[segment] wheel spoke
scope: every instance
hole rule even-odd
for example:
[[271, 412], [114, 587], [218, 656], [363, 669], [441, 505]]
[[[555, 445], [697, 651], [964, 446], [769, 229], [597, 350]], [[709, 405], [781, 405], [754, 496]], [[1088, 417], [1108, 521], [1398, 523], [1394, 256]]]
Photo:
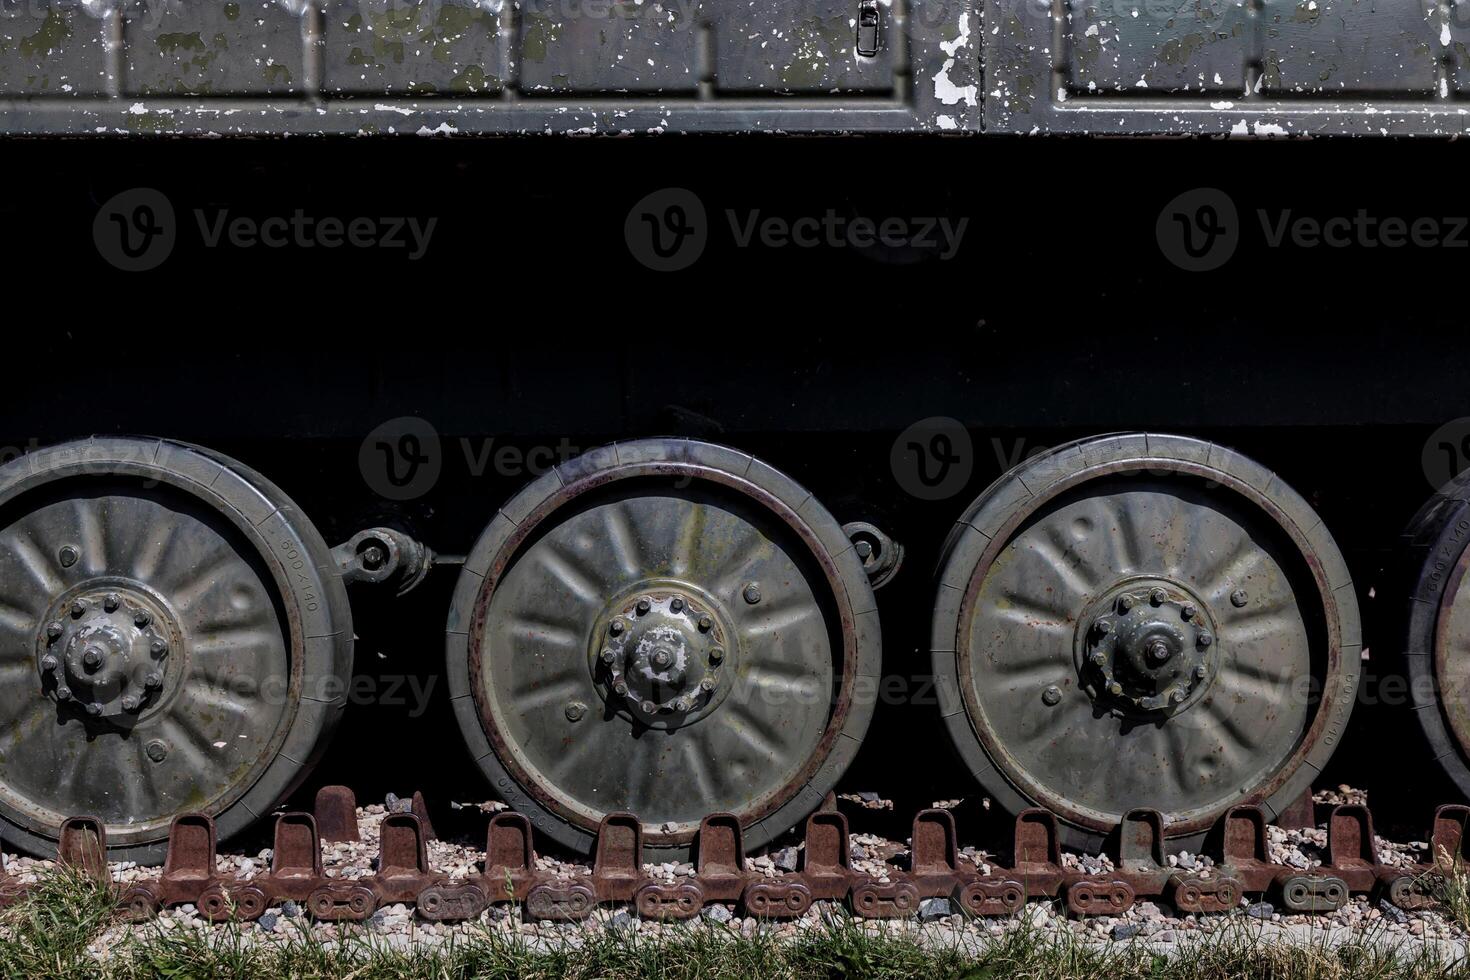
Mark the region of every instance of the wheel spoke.
[[6, 546], [22, 569], [30, 578], [35, 588], [29, 594], [42, 596], [42, 601], [63, 591], [64, 586], [59, 576], [59, 569], [52, 558], [46, 555], [33, 537], [23, 529], [17, 528], [7, 535], [8, 540]]
[[623, 501], [616, 501], [604, 508], [604, 542], [624, 579], [630, 582], [635, 581], [640, 577], [644, 559], [637, 544], [637, 537], [632, 528], [629, 515]]

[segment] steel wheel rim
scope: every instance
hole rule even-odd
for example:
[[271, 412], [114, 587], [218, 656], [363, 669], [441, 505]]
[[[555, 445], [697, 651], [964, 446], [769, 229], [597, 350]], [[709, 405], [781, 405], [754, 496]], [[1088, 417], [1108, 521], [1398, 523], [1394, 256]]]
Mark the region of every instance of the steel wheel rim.
[[[984, 520], [984, 533], [963, 523], [956, 539], [967, 538], [965, 544], [951, 552], [943, 573], [940, 601], [936, 608], [934, 655], [937, 675], [955, 685], [950, 707], [944, 712], [957, 747], [982, 783], [1011, 807], [1027, 805], [1036, 799], [1006, 761], [1004, 752], [976, 721], [977, 699], [965, 679], [970, 667], [964, 662], [969, 642], [968, 617], [983, 577], [965, 572], [988, 567], [1030, 513], [1091, 480], [1115, 478], [1120, 474], [1162, 471], [1206, 481], [1245, 501], [1275, 527], [1306, 566], [1301, 576], [1315, 612], [1320, 601], [1321, 615], [1316, 624], [1325, 687], [1296, 751], [1272, 777], [1250, 788], [1249, 799], [1279, 806], [1284, 795], [1308, 783], [1340, 736], [1357, 682], [1357, 665], [1344, 660], [1344, 629], [1352, 652], [1356, 654], [1356, 608], [1341, 557], [1310, 509], [1261, 468], [1226, 452], [1224, 466], [1210, 465], [1217, 450], [1207, 444], [1179, 438], [1140, 435], [1110, 437], [1059, 448], [1023, 481], [1014, 473], [996, 484], [972, 509], [977, 524]], [[1074, 840], [1106, 834], [1116, 823], [1115, 815], [1080, 812], [1063, 800], [1043, 799], [1069, 826], [1079, 828]], [[1172, 815], [1165, 832], [1172, 838], [1203, 834], [1218, 814], [1218, 806]], [[1009, 480], [1012, 486], [1000, 489], [999, 505], [986, 509], [987, 498]], [[1033, 691], [1029, 701], [1037, 713], [1049, 710]], [[1340, 608], [1338, 590], [1348, 590]], [[1146, 452], [1157, 444], [1163, 455]], [[1271, 487], [1276, 497], [1255, 488]], [[949, 589], [956, 598], [945, 601]]]
[[[238, 549], [255, 546], [215, 508], [176, 485], [147, 490], [125, 481], [71, 476], [8, 503], [0, 530], [0, 573], [13, 584], [30, 572], [29, 587], [10, 587], [3, 621], [5, 690], [24, 695], [8, 702], [12, 737], [0, 745], [7, 762], [0, 784], [0, 812], [32, 833], [46, 834], [67, 816], [85, 813], [105, 820], [112, 843], [124, 846], [159, 839], [180, 809], [222, 810], [241, 799], [274, 758], [291, 726], [301, 667], [289, 654], [290, 627], [280, 612], [273, 577], [259, 557]], [[87, 669], [78, 658], [99, 648], [87, 640], [108, 633], [113, 638], [97, 676], [109, 674], [109, 682], [89, 687], [101, 714], [83, 708]], [[54, 781], [72, 789], [67, 814], [36, 801]], [[258, 676], [281, 680], [275, 693], [249, 681]], [[15, 641], [30, 631], [29, 664]], [[129, 697], [141, 697], [139, 711], [126, 711]]]
[[[483, 536], [468, 562], [452, 609], [448, 639], [452, 686], [462, 664], [470, 682], [459, 695], [451, 692], [463, 731], [480, 763], [505, 798], [527, 814], [537, 828], [573, 847], [588, 848], [596, 825], [592, 818], [611, 809], [580, 813], [543, 791], [507, 748], [496, 729], [494, 712], [479, 681], [487, 655], [494, 657], [484, 629], [498, 583], [545, 520], [589, 494], [619, 492], [633, 481], [672, 482], [771, 515], [800, 546], [793, 549], [818, 571], [809, 579], [829, 607], [832, 656], [841, 656], [841, 668], [831, 673], [834, 690], [818, 743], [793, 778], [772, 793], [756, 794], [748, 806], [738, 808], [749, 846], [755, 846], [797, 822], [815, 808], [854, 755], [873, 706], [852, 696], [858, 676], [877, 676], [876, 611], [856, 556], [834, 520], [804, 491], [751, 457], [708, 444], [671, 440], [653, 440], [602, 449], [564, 466], [511, 502]], [[691, 808], [688, 819], [662, 821], [643, 813], [645, 846], [652, 851], [687, 849], [699, 821]], [[667, 604], [672, 594], [643, 583], [654, 604]], [[728, 594], [715, 597], [727, 616], [737, 603]], [[589, 719], [601, 705], [589, 700]], [[614, 716], [626, 726], [622, 711]]]

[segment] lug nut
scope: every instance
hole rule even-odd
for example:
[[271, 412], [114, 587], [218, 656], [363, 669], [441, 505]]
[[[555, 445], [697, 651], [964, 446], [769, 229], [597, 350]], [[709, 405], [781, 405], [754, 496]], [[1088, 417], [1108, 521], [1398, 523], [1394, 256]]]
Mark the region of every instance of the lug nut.
[[1103, 651], [1099, 650], [1093, 652], [1090, 659], [1093, 664], [1099, 666], [1103, 666], [1107, 661], [1106, 655]]
[[1172, 691], [1171, 699], [1174, 704], [1182, 703], [1187, 696], [1183, 690], [1176, 689]]
[[671, 662], [671, 658], [668, 652], [660, 651], [653, 655], [652, 660], [655, 666], [662, 668], [668, 667]]
[[716, 687], [716, 682], [711, 678], [705, 677], [700, 683], [701, 690], [707, 693], [714, 691]]
[[56, 687], [56, 695], [59, 700], [69, 700], [72, 695], [70, 688], [64, 685]]
[[626, 696], [628, 693], [628, 685], [623, 681], [620, 680], [614, 683], [614, 688], [615, 693], [621, 696]]
[[1042, 699], [1045, 704], [1049, 706], [1054, 706], [1060, 702], [1062, 695], [1061, 691], [1057, 686], [1053, 685], [1047, 687], [1042, 694]]
[[71, 615], [75, 618], [79, 618], [84, 615], [87, 609], [86, 603], [80, 599], [72, 602], [70, 609]]
[[1247, 604], [1249, 596], [1245, 589], [1235, 589], [1230, 596], [1230, 600], [1233, 605], [1238, 608], [1243, 607]]
[[102, 651], [95, 647], [90, 647], [84, 653], [82, 660], [85, 667], [89, 669], [95, 670], [100, 668], [105, 660]]
[[641, 615], [646, 614], [651, 610], [651, 599], [645, 596], [639, 599], [636, 605], [637, 612]]
[[163, 677], [161, 673], [154, 672], [147, 675], [145, 679], [145, 686], [149, 689], [157, 689], [161, 687], [163, 682]]
[[1120, 683], [1115, 680], [1108, 685], [1108, 691], [1115, 696], [1122, 695], [1122, 687]]
[[871, 542], [866, 540], [859, 540], [855, 545], [856, 552], [861, 560], [865, 562], [873, 555], [873, 547]]
[[698, 628], [703, 632], [708, 632], [712, 627], [713, 623], [712, 618], [706, 615], [701, 617], [698, 623]]
[[1161, 588], [1153, 588], [1149, 595], [1151, 604], [1155, 606], [1160, 606], [1167, 600], [1167, 593]]
[[155, 657], [160, 657], [168, 653], [169, 648], [167, 642], [161, 638], [154, 638], [150, 645], [150, 651]]
[[140, 629], [147, 627], [151, 621], [151, 616], [146, 610], [138, 610], [134, 616], [134, 625]]
[[1214, 638], [1208, 630], [1200, 630], [1197, 636], [1197, 644], [1202, 648], [1208, 648], [1212, 643]]
[[616, 654], [611, 648], [604, 648], [600, 654], [600, 659], [605, 663], [610, 665], [616, 660]]
[[673, 597], [670, 602], [670, 610], [676, 613], [683, 611], [685, 603], [683, 599], [678, 597]]
[[1181, 608], [1180, 613], [1181, 618], [1185, 620], [1191, 620], [1196, 616], [1198, 611], [1196, 605], [1192, 604], [1186, 604]]
[[1150, 643], [1147, 649], [1149, 657], [1153, 662], [1161, 664], [1167, 661], [1172, 656], [1172, 652], [1168, 645], [1163, 640], [1157, 639]]
[[129, 695], [122, 698], [121, 703], [123, 710], [130, 713], [137, 712], [141, 706], [141, 702], [139, 698], [133, 695]]
[[58, 556], [61, 565], [68, 568], [74, 565], [78, 559], [79, 555], [77, 549], [69, 545], [61, 548]]
[[614, 619], [611, 623], [609, 628], [612, 635], [619, 635], [623, 633], [626, 627], [624, 622], [620, 619]]
[[1118, 608], [1125, 613], [1133, 608], [1137, 601], [1136, 597], [1130, 594], [1124, 594], [1118, 600]]
[[1114, 625], [1111, 620], [1104, 618], [1098, 620], [1095, 625], [1096, 631], [1102, 635], [1107, 635], [1113, 631]]
[[579, 701], [571, 701], [565, 707], [564, 712], [567, 719], [572, 722], [577, 722], [584, 716], [587, 710], [587, 705]]
[[53, 621], [47, 625], [46, 631], [49, 639], [53, 641], [59, 639], [62, 635], [64, 631], [63, 625], [59, 622]]
[[758, 583], [753, 582], [746, 585], [743, 590], [743, 597], [747, 604], [753, 605], [759, 603], [762, 597], [761, 591]]
[[1208, 673], [1207, 667], [1202, 664], [1195, 666], [1194, 675], [1197, 680], [1204, 680]]
[[104, 599], [103, 605], [106, 612], [111, 613], [116, 611], [120, 604], [120, 599], [118, 595], [114, 594], [109, 594]]
[[41, 669], [45, 672], [50, 672], [55, 670], [59, 664], [55, 656], [47, 655], [40, 662]]
[[166, 757], [169, 751], [167, 744], [159, 740], [152, 740], [146, 746], [145, 750], [149, 759], [155, 763], [161, 763]]
[[723, 661], [725, 654], [723, 649], [716, 647], [709, 650], [709, 660], [712, 665], [717, 665]]
[[99, 702], [91, 702], [86, 705], [85, 709], [88, 714], [92, 716], [98, 716], [102, 713], [103, 707]]
[[657, 710], [657, 706], [654, 702], [647, 700], [640, 703], [641, 710], [646, 714], [653, 714]]

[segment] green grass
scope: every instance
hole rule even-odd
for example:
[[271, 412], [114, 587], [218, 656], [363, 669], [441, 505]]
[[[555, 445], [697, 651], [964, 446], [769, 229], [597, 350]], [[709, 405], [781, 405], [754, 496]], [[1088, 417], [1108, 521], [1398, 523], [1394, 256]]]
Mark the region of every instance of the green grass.
[[[393, 948], [384, 937], [353, 926], [337, 942], [320, 942], [300, 920], [298, 932], [272, 942], [261, 941], [253, 926], [166, 930], [155, 924], [129, 930], [116, 929], [107, 895], [87, 880], [59, 872], [48, 877], [30, 899], [0, 915], [0, 978], [78, 977], [102, 980], [151, 980], [155, 978], [310, 978], [324, 980], [374, 980], [403, 977], [573, 980], [609, 978], [774, 980], [841, 977], [988, 980], [1233, 980], [1240, 977], [1310, 980], [1470, 977], [1465, 963], [1444, 963], [1417, 946], [1396, 951], [1371, 934], [1359, 945], [1330, 948], [1322, 941], [1290, 946], [1262, 943], [1255, 920], [1237, 918], [1209, 935], [1190, 935], [1166, 958], [1140, 943], [1097, 944], [1084, 941], [1069, 931], [1039, 931], [1022, 924], [977, 950], [959, 948], [948, 933], [933, 929], [922, 943], [910, 933], [835, 916], [822, 928], [785, 941], [765, 934], [749, 938], [710, 929], [666, 928], [658, 938], [605, 930], [576, 933], [573, 941], [536, 945], [521, 936], [471, 929], [438, 946], [407, 952]], [[107, 956], [98, 958], [87, 949], [106, 935], [111, 943]]]

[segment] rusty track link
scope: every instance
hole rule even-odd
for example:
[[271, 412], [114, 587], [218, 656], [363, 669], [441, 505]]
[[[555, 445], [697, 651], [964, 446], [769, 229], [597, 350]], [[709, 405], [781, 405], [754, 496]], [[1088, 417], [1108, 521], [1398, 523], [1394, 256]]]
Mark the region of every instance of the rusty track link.
[[[1206, 875], [1169, 867], [1163, 855], [1163, 817], [1153, 809], [1136, 809], [1126, 815], [1111, 851], [1116, 871], [1095, 876], [1062, 868], [1056, 819], [1046, 810], [1028, 809], [1016, 817], [1012, 863], [981, 874], [960, 865], [954, 816], [942, 809], [923, 810], [914, 818], [910, 866], [880, 879], [851, 870], [846, 816], [826, 807], [808, 817], [801, 870], [774, 879], [746, 869], [740, 823], [730, 814], [707, 815], [698, 830], [694, 876], [672, 883], [643, 874], [641, 824], [632, 813], [609, 814], [600, 825], [592, 874], [568, 880], [536, 869], [532, 826], [524, 815], [504, 811], [490, 820], [483, 873], [454, 880], [430, 869], [425, 842], [432, 836], [418, 796], [414, 812], [391, 813], [382, 820], [377, 874], [350, 882], [323, 875], [320, 827], [329, 826], [335, 839], [359, 839], [350, 789], [330, 787], [318, 797], [318, 814], [286, 813], [277, 818], [270, 873], [247, 881], [222, 878], [215, 871], [215, 824], [204, 814], [182, 814], [172, 823], [166, 864], [160, 879], [117, 888], [123, 916], [141, 922], [170, 906], [194, 904], [209, 921], [253, 920], [281, 901], [297, 901], [318, 922], [363, 921], [388, 904], [412, 904], [423, 919], [442, 922], [473, 920], [493, 904], [519, 903], [528, 919], [572, 922], [586, 919], [602, 903], [632, 904], [645, 919], [689, 920], [710, 902], [739, 903], [749, 915], [774, 919], [799, 917], [817, 900], [844, 902], [860, 918], [893, 918], [914, 915], [925, 898], [948, 898], [966, 916], [1000, 916], [1017, 912], [1031, 898], [1061, 899], [1073, 915], [1119, 914], [1141, 898], [1161, 898], [1186, 913], [1225, 912], [1248, 896], [1269, 896], [1292, 912], [1327, 912], [1342, 907], [1357, 893], [1383, 897], [1404, 910], [1420, 909], [1435, 901], [1435, 878], [1463, 865], [1467, 805], [1438, 807], [1430, 834], [1434, 862], [1394, 869], [1378, 861], [1371, 815], [1364, 805], [1338, 805], [1329, 816], [1326, 862], [1309, 872], [1268, 862], [1265, 812], [1257, 806], [1235, 806], [1220, 820], [1217, 864]], [[104, 827], [93, 818], [71, 818], [61, 828], [59, 861], [109, 884]], [[0, 908], [23, 898], [28, 889], [0, 866]]]

